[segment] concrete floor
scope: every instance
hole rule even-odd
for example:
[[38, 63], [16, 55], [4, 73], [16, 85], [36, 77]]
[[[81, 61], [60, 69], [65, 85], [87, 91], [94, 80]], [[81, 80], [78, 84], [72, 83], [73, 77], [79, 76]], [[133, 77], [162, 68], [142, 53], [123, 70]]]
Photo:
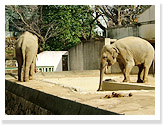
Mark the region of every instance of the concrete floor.
[[[53, 78], [47, 78], [41, 79], [39, 80], [43, 81], [56, 84], [61, 85], [65, 87], [68, 87], [73, 88], [77, 91], [84, 92], [93, 92], [97, 91], [99, 84], [99, 78], [98, 76], [88, 77], [83, 77], [79, 76], [81, 77], [71, 77]], [[140, 86], [142, 90], [154, 89], [154, 82], [151, 82], [154, 78], [150, 76], [149, 77], [149, 82], [147, 83], [134, 83], [136, 82], [129, 83], [125, 83], [119, 82], [122, 81], [118, 79], [122, 79], [122, 75], [120, 74], [116, 75], [109, 75], [111, 76], [106, 75], [104, 78], [104, 80], [110, 78], [114, 80], [117, 82], [110, 82], [106, 81], [103, 82], [103, 86], [104, 90], [109, 91], [117, 90], [115, 91], [121, 90], [121, 86], [124, 87], [123, 90], [129, 90], [127, 89], [133, 90], [137, 90], [137, 85], [138, 87]], [[136, 75], [132, 75], [132, 79], [136, 79]], [[127, 88], [130, 87], [127, 85], [132, 85], [131, 88]], [[119, 80], [117, 81], [115, 80]]]
[[[99, 71], [97, 70], [90, 70], [86, 71], [67, 71], [63, 72], [47, 73], [39, 73], [35, 74], [35, 79], [27, 83], [22, 83], [17, 81], [17, 80], [10, 76], [6, 76], [6, 79], [9, 79], [18, 83], [19, 84], [24, 84], [24, 85], [44, 92], [75, 101], [92, 106], [122, 114], [129, 115], [154, 115], [155, 113], [155, 91], [154, 89], [150, 90], [144, 90], [146, 89], [138, 90], [134, 90], [136, 89], [131, 90], [107, 91], [103, 91], [97, 92], [98, 87], [99, 83]], [[121, 74], [111, 74], [109, 75], [105, 75], [104, 79], [110, 79], [110, 78], [115, 80], [120, 83], [123, 79], [123, 75]], [[149, 82], [144, 85], [149, 86], [155, 87], [155, 78], [151, 75], [149, 75]], [[103, 98], [107, 95], [111, 95], [113, 91], [114, 92], [122, 94], [126, 97]], [[134, 85], [137, 79], [137, 75], [131, 75], [131, 81]], [[129, 97], [128, 96], [129, 92], [133, 94], [133, 96]], [[140, 84], [144, 84], [142, 83], [137, 83]]]

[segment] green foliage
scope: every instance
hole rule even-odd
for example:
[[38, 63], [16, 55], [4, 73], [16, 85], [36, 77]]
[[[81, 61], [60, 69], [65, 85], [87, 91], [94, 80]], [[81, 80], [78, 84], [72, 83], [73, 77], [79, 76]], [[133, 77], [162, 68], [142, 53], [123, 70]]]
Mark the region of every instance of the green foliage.
[[5, 50], [5, 59], [15, 59], [16, 58], [14, 52], [15, 54], [14, 50]]
[[49, 50], [67, 50], [74, 46], [76, 44], [80, 42], [81, 37], [89, 39], [90, 37], [95, 35], [94, 34], [93, 30], [97, 24], [93, 23], [93, 12], [90, 6], [82, 5], [28, 5], [7, 5], [5, 6], [6, 14], [6, 20], [9, 22], [9, 26], [7, 22], [6, 25], [6, 30], [22, 33], [21, 32], [27, 31], [31, 32], [36, 35], [39, 39], [39, 49], [40, 51]]
[[[93, 15], [93, 11], [92, 11], [89, 6], [81, 5], [59, 5], [55, 6], [51, 5], [52, 6], [43, 6], [43, 16], [42, 14], [44, 24], [48, 24], [52, 22], [56, 24], [53, 28], [55, 32], [54, 32], [55, 37], [53, 37], [47, 40], [45, 46], [44, 45], [44, 50], [67, 50], [71, 48], [76, 44], [80, 42], [79, 36], [80, 37], [82, 37], [82, 35], [88, 36], [90, 31], [90, 24], [93, 20], [92, 13]], [[46, 32], [46, 28], [45, 30], [43, 26], [43, 33]], [[96, 25], [95, 23], [94, 26]]]

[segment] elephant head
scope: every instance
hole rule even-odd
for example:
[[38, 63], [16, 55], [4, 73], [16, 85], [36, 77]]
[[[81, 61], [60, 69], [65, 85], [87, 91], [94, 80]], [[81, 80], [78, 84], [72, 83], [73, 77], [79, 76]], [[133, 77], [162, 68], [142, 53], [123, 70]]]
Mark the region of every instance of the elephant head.
[[102, 82], [105, 68], [107, 67], [105, 66], [110, 66], [114, 64], [115, 63], [117, 59], [116, 59], [119, 53], [119, 51], [115, 46], [109, 45], [107, 45], [103, 47], [101, 53], [100, 69], [100, 78], [99, 87], [97, 91], [98, 91], [102, 90], [101, 86], [102, 88]]
[[113, 65], [116, 61], [116, 59], [118, 55], [119, 52], [117, 48], [113, 46], [109, 45], [105, 46], [104, 46], [101, 53], [101, 62], [102, 66], [109, 66]]

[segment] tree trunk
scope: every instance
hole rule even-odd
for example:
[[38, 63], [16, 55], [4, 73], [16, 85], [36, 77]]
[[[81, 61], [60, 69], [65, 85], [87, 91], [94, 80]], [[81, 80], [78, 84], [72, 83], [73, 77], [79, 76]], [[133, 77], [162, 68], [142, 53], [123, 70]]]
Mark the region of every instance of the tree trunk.
[[121, 22], [121, 15], [119, 7], [118, 10], [118, 25], [121, 26], [122, 25]]
[[44, 51], [45, 41], [43, 37], [41, 37], [43, 36], [39, 37], [38, 46], [39, 44], [38, 49], [38, 53], [39, 53]]

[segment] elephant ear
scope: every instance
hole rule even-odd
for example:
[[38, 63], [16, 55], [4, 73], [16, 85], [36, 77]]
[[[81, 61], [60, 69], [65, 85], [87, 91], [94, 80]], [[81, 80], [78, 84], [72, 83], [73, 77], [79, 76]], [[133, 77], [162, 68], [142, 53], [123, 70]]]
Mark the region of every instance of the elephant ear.
[[116, 47], [112, 47], [113, 51], [113, 55], [112, 53], [113, 57], [117, 58], [116, 57], [118, 56], [119, 52], [119, 51]]
[[116, 47], [110, 46], [108, 46], [106, 47], [108, 52], [114, 57], [116, 58], [118, 55], [119, 51]]

